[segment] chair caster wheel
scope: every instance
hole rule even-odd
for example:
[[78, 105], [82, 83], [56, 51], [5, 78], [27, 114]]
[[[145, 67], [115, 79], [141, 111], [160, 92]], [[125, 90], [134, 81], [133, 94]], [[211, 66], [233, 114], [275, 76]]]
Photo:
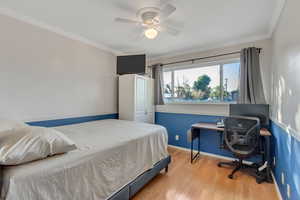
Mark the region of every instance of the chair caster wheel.
[[229, 174], [231, 175], [228, 175], [228, 178], [233, 179], [233, 175]]
[[260, 184], [265, 181], [264, 180], [263, 178], [256, 178], [257, 185], [258, 184]]

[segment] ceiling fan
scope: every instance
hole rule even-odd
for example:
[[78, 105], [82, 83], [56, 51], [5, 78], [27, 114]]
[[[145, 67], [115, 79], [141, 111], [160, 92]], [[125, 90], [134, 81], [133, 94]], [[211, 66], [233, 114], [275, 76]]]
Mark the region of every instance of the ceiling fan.
[[116, 22], [121, 23], [130, 24], [134, 24], [142, 27], [144, 36], [149, 39], [154, 39], [158, 36], [159, 32], [166, 32], [176, 37], [179, 33], [179, 29], [169, 25], [166, 19], [172, 14], [176, 11], [176, 7], [172, 5], [169, 3], [162, 5], [162, 8], [156, 7], [146, 7], [139, 9], [136, 13], [136, 19], [132, 19], [122, 18], [119, 17], [114, 19]]

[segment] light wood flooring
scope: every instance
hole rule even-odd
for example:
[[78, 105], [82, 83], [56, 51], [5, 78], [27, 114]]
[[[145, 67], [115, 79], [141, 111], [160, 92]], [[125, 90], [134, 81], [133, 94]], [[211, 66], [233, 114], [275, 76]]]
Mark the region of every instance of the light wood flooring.
[[254, 178], [242, 172], [237, 172], [234, 180], [227, 178], [228, 174], [231, 172], [231, 168], [218, 168], [217, 163], [222, 160], [215, 158], [201, 155], [201, 157], [195, 164], [190, 164], [189, 156], [190, 156], [189, 152], [173, 148], [169, 148], [169, 152], [172, 157], [172, 163], [170, 164], [168, 173], [161, 173], [142, 189], [132, 200], [278, 200], [274, 184], [267, 183], [257, 184]]

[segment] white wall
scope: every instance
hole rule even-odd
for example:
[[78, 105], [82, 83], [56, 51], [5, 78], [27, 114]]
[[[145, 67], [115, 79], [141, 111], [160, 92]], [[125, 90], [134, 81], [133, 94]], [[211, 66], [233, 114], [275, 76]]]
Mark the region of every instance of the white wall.
[[27, 121], [62, 118], [104, 114], [117, 113], [117, 79], [115, 69], [115, 56], [80, 42], [72, 40], [56, 34], [8, 17], [0, 15], [0, 109], [0, 118], [7, 118]]
[[273, 44], [272, 75], [271, 83], [273, 87], [271, 96], [272, 112], [272, 118], [286, 128], [297, 137], [300, 138], [300, 23], [299, 16], [300, 0], [287, 0], [276, 29], [272, 39]]
[[[260, 55], [260, 59], [261, 69], [263, 79], [263, 83], [266, 99], [268, 103], [270, 101], [271, 75], [270, 77], [271, 57], [272, 52], [271, 47], [271, 39], [266, 39], [268, 40], [263, 40], [231, 46], [222, 48], [199, 52], [191, 53], [187, 54], [177, 55], [173, 57], [165, 57], [153, 59], [151, 60], [151, 64], [158, 63], [165, 63], [194, 58], [221, 54], [239, 51], [243, 48], [256, 46], [254, 47], [262, 48], [262, 51]], [[181, 105], [169, 105], [157, 106], [156, 109], [159, 112], [188, 113], [193, 114], [216, 115], [228, 115], [228, 105], [224, 104], [203, 104], [187, 105], [183, 104]], [[228, 56], [217, 58], [220, 59], [225, 59], [239, 57], [239, 53], [235, 55]], [[212, 60], [203, 60], [200, 62], [207, 62]]]

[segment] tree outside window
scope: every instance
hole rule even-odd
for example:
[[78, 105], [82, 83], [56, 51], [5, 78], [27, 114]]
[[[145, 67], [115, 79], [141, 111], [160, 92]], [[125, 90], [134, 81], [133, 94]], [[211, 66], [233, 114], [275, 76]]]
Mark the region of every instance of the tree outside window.
[[165, 84], [164, 85], [164, 97], [166, 102], [169, 103], [175, 102], [176, 103], [190, 103], [213, 102], [233, 102], [237, 101], [238, 95], [238, 89], [240, 62], [233, 62], [231, 63], [221, 63], [218, 65], [200, 67], [186, 68], [173, 70], [169, 70], [164, 73]]

